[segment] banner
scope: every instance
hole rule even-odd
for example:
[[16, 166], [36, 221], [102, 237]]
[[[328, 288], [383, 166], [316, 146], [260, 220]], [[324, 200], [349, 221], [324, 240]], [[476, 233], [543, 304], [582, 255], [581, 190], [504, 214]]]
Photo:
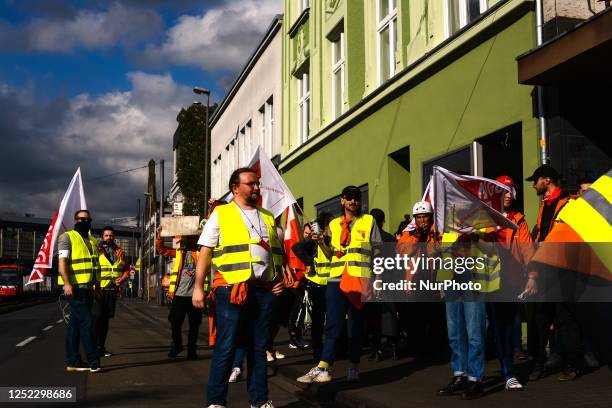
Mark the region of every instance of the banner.
[[298, 219], [295, 214], [294, 206], [292, 205], [286, 209], [286, 225], [284, 239], [285, 252], [287, 257], [287, 264], [291, 269], [306, 270], [305, 266], [293, 252], [291, 248], [302, 239], [302, 234]]
[[43, 281], [48, 269], [52, 268], [53, 260], [54, 250], [59, 233], [72, 229], [73, 217], [76, 211], [87, 209], [81, 177], [80, 168], [77, 168], [75, 173], [57, 211], [54, 216], [37, 256], [27, 284], [37, 283]]
[[506, 227], [517, 230], [518, 226], [509, 220], [502, 214], [504, 195], [508, 192], [513, 193], [511, 188], [497, 181], [481, 177], [460, 175], [438, 166], [434, 166], [430, 196], [433, 206], [436, 231], [443, 232], [466, 233], [483, 228], [494, 226]]
[[259, 205], [273, 214], [275, 218], [279, 217], [285, 210], [288, 207], [297, 202], [282, 178], [260, 145], [256, 151], [248, 166], [256, 171], [259, 177], [261, 196], [261, 202]]

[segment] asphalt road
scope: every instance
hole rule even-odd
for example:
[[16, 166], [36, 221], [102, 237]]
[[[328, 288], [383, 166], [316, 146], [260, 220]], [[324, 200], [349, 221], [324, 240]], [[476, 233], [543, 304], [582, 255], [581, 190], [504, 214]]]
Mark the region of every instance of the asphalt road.
[[[211, 352], [208, 347], [202, 346], [199, 351], [200, 359], [196, 361], [188, 361], [183, 357], [174, 360], [167, 357], [170, 334], [165, 309], [159, 308], [153, 313], [143, 313], [126, 299], [119, 304], [116, 318], [112, 320], [107, 348], [115, 354], [111, 357], [102, 359], [103, 372], [97, 373], [66, 373], [64, 359], [64, 344], [65, 324], [60, 322], [61, 314], [57, 303], [50, 303], [0, 315], [0, 386], [56, 386], [77, 387], [77, 403], [47, 404], [13, 404], [20, 407], [32, 406], [143, 407], [203, 407]], [[271, 375], [269, 380], [270, 396], [276, 407], [311, 407], [317, 405], [295, 397], [301, 389], [285, 379]], [[249, 407], [245, 381], [230, 385], [228, 407]]]

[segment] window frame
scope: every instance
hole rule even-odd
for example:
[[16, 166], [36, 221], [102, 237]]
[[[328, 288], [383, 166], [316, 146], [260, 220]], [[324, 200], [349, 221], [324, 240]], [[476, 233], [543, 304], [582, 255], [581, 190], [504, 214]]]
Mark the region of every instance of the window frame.
[[[445, 0], [444, 5], [445, 23], [444, 27], [445, 33], [445, 39], [449, 38], [462, 29], [467, 26], [470, 25], [473, 20], [469, 22], [469, 0]], [[458, 3], [459, 13], [459, 27], [453, 32], [451, 13], [454, 3]], [[479, 7], [480, 11], [479, 16], [486, 12], [489, 9], [487, 0], [479, 0]]]
[[[376, 0], [376, 38], [377, 60], [377, 82], [379, 87], [381, 85], [386, 81], [391, 78], [396, 74], [396, 65], [397, 31], [398, 15], [397, 0], [380, 0]], [[387, 27], [389, 30], [389, 62], [389, 77], [383, 80], [382, 59], [382, 46], [381, 42], [383, 32]], [[393, 9], [389, 8], [389, 12], [381, 21], [381, 2], [383, 1], [393, 3]]]
[[300, 145], [304, 143], [308, 140], [310, 131], [309, 125], [310, 119], [310, 103], [311, 91], [309, 70], [302, 72], [301, 77], [297, 77], [297, 84], [298, 88], [297, 97], [298, 129], [298, 142]]
[[[345, 93], [345, 63], [346, 59], [345, 50], [346, 52], [344, 27], [342, 26], [334, 38], [330, 39], [331, 49], [331, 71], [332, 109], [333, 119], [337, 119], [344, 111]], [[336, 76], [339, 72], [340, 78], [340, 102], [339, 100], [340, 112], [337, 111], [337, 96], [338, 91], [336, 88]], [[336, 43], [340, 42], [340, 58], [336, 58], [337, 47]]]

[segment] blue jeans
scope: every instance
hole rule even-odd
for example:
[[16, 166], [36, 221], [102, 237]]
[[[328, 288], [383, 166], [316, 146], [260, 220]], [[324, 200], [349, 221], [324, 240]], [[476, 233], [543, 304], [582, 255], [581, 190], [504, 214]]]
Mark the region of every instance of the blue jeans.
[[87, 362], [89, 366], [99, 363], [99, 356], [93, 334], [92, 317], [93, 294], [91, 290], [87, 289], [79, 289], [73, 285], [73, 296], [67, 297], [67, 301], [70, 307], [70, 317], [66, 332], [65, 338], [66, 366], [76, 366], [80, 361], [79, 347], [81, 341], [86, 352]]
[[238, 346], [235, 351], [234, 358], [232, 366], [232, 368], [238, 368], [242, 369], [243, 367], [243, 363], [245, 356], [245, 352], [246, 354], [244, 347], [242, 347]]
[[450, 301], [446, 303], [446, 311], [449, 342], [451, 349], [451, 367], [455, 376], [460, 375], [467, 375], [469, 381], [481, 381], [484, 373], [485, 357], [486, 319], [485, 302], [477, 302]]
[[250, 404], [257, 406], [261, 405], [268, 401], [266, 345], [273, 320], [276, 313], [278, 297], [269, 291], [253, 287], [249, 288], [246, 303], [242, 306], [229, 303], [232, 286], [223, 286], [216, 289], [216, 309], [217, 329], [216, 340], [212, 356], [207, 389], [207, 400], [206, 405], [216, 404], [225, 406], [227, 402], [228, 381], [232, 368], [237, 348], [243, 346], [247, 362], [247, 388], [250, 398]]
[[515, 342], [514, 335], [516, 318], [518, 310], [518, 304], [509, 302], [495, 302], [487, 304], [487, 309], [489, 314], [489, 318], [494, 330], [496, 347], [500, 362], [501, 371], [503, 376], [506, 381], [510, 378], [515, 376], [513, 363], [515, 347]]
[[358, 310], [352, 305], [344, 293], [340, 288], [340, 282], [328, 282], [326, 290], [326, 301], [325, 336], [321, 360], [327, 363], [331, 366], [335, 359], [338, 340], [341, 337], [345, 322], [346, 311], [350, 309], [351, 315], [351, 334], [349, 359], [351, 363], [358, 364], [361, 356], [364, 321], [364, 309]]

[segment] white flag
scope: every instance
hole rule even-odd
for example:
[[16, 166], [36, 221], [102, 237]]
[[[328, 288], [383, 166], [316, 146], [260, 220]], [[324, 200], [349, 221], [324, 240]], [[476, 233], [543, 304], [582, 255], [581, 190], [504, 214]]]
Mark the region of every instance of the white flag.
[[55, 244], [59, 233], [72, 229], [72, 225], [74, 221], [73, 217], [76, 211], [87, 209], [81, 177], [80, 168], [77, 169], [63, 198], [60, 205], [53, 218], [35, 261], [33, 269], [28, 280], [28, 284], [42, 282], [48, 270], [52, 267]]
[[495, 226], [506, 227], [517, 230], [518, 226], [509, 220], [502, 214], [504, 196], [506, 192], [512, 192], [511, 188], [497, 181], [481, 177], [460, 175], [438, 166], [434, 166], [432, 184], [430, 195], [434, 209], [436, 229], [439, 233], [445, 232], [468, 233], [483, 228]]
[[281, 215], [285, 209], [297, 202], [282, 178], [260, 145], [257, 149], [248, 167], [254, 169], [259, 177], [261, 196], [261, 202], [259, 205], [273, 214], [275, 218]]

